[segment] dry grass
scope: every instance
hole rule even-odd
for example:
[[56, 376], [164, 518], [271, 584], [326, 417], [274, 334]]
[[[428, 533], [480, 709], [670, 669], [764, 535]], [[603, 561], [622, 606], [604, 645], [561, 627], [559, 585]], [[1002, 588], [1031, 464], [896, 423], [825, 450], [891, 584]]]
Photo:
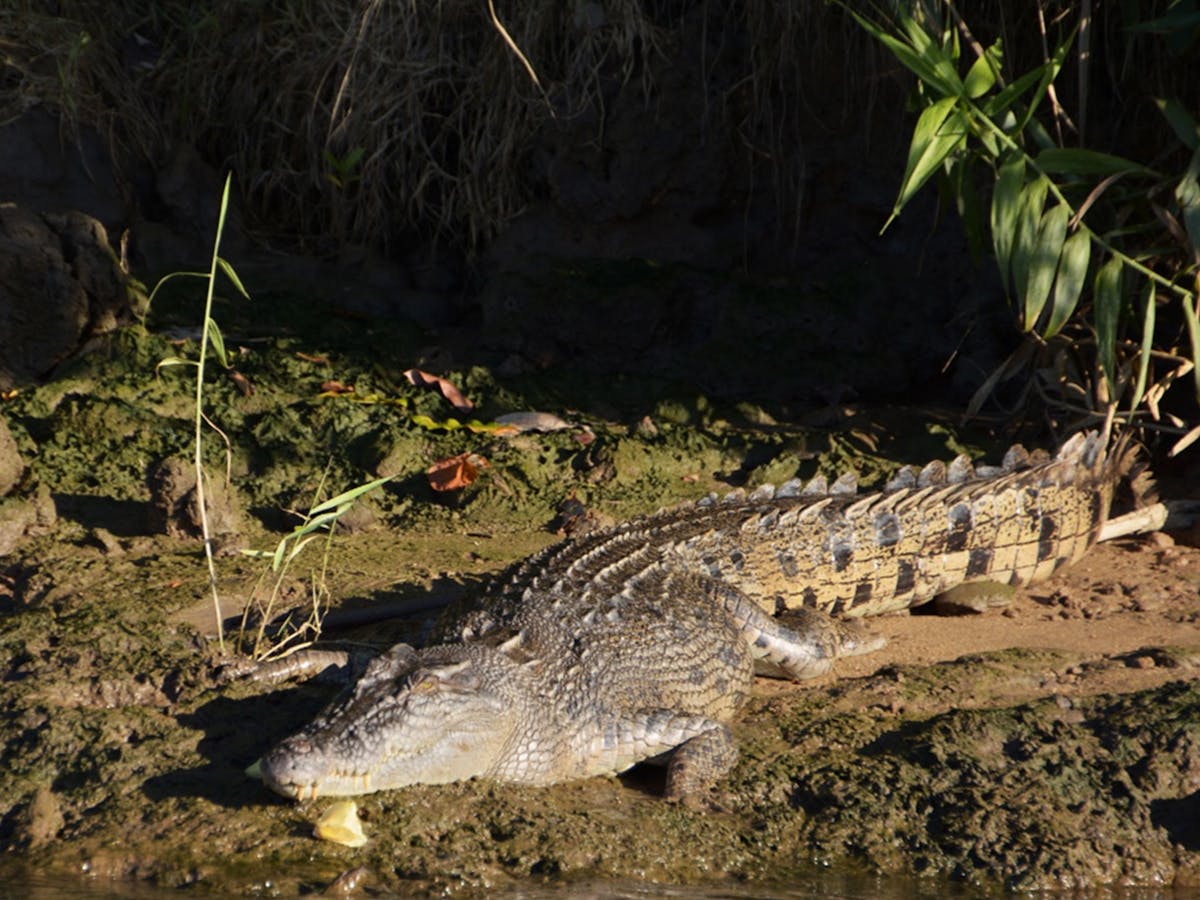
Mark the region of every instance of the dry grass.
[[[732, 147], [731, 157], [778, 198], [781, 223], [796, 223], [806, 177], [804, 139], [816, 127], [836, 131], [868, 129], [876, 95], [893, 70], [876, 48], [825, 0], [774, 0], [745, 4], [714, 0], [507, 0], [494, 4], [497, 16], [537, 73], [543, 92], [494, 26], [486, 0], [215, 0], [211, 3], [63, 0], [52, 17], [41, 2], [18, 0], [0, 11], [0, 121], [41, 103], [61, 116], [66, 136], [81, 122], [101, 129], [123, 162], [163, 161], [176, 141], [194, 144], [213, 165], [234, 170], [250, 223], [267, 232], [288, 235], [313, 252], [329, 252], [348, 242], [394, 248], [439, 239], [468, 250], [481, 246], [542, 190], [532, 161], [552, 119], [594, 122], [596, 143], [603, 142], [606, 108], [614, 102], [669, 103], [655, 92], [667, 67], [686, 66], [710, 88], [706, 131]], [[1114, 15], [1098, 19], [1098, 64], [1111, 69], [1117, 85], [1130, 69], [1151, 70], [1160, 81], [1184, 81], [1184, 68], [1120, 51]], [[1003, 31], [1017, 58], [1041, 53], [1035, 42], [1020, 48], [1028, 24], [1004, 19], [1010, 5], [991, 0], [971, 12], [984, 44]]]

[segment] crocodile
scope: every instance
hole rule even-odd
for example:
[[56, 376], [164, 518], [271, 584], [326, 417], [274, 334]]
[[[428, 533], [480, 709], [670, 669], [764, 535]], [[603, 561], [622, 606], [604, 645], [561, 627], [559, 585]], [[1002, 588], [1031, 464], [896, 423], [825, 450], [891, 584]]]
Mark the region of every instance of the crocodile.
[[[848, 476], [828, 485], [822, 478], [703, 499], [576, 537], [532, 555], [486, 592], [477, 608], [449, 619], [435, 644], [419, 650], [401, 643], [370, 661], [355, 684], [303, 730], [275, 746], [261, 760], [261, 777], [276, 792], [294, 798], [355, 795], [417, 783], [443, 783], [476, 777], [538, 786], [623, 771], [644, 760], [666, 764], [665, 796], [687, 799], [706, 791], [734, 766], [738, 753], [728, 723], [747, 701], [756, 671], [804, 680], [826, 673], [837, 658], [882, 647], [853, 619], [916, 607], [957, 585], [981, 580], [1024, 586], [1079, 560], [1100, 537], [1117, 483], [1133, 455], [1091, 431], [1075, 435], [1053, 456], [1012, 447], [999, 467], [974, 466], [967, 457], [900, 470], [882, 491], [859, 494]], [[309, 661], [276, 663], [275, 676], [331, 660], [328, 650]]]

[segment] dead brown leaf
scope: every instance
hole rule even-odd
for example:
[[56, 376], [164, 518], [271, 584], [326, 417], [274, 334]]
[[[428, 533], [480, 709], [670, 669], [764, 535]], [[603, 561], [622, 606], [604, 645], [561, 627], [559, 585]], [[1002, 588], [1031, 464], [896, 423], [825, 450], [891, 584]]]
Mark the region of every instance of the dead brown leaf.
[[456, 386], [445, 378], [417, 369], [405, 370], [404, 375], [411, 384], [420, 387], [436, 388], [455, 409], [461, 412], [471, 411], [474, 407], [473, 402], [462, 394]]
[[329, 363], [329, 359], [322, 355], [310, 354], [298, 351], [294, 354], [298, 358], [305, 361], [317, 364], [328, 365]]
[[427, 478], [432, 489], [441, 492], [458, 490], [471, 484], [478, 478], [479, 470], [489, 465], [485, 458], [473, 453], [467, 452], [437, 461], [427, 469]]
[[345, 384], [337, 380], [327, 380], [320, 385], [320, 393], [324, 395], [336, 395], [354, 393], [354, 386]]
[[229, 369], [228, 374], [243, 396], [250, 397], [255, 393], [255, 389], [251, 381], [244, 375], [235, 369]]

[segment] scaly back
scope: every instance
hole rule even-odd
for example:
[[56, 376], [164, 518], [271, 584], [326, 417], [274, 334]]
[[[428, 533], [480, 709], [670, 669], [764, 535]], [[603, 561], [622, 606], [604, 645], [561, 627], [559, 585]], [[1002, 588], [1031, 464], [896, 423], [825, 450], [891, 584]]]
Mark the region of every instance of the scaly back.
[[966, 458], [928, 464], [921, 472], [903, 468], [884, 491], [858, 495], [851, 481], [843, 478], [829, 490], [820, 478], [804, 486], [797, 482], [700, 501], [633, 520], [549, 549], [529, 559], [499, 592], [500, 607], [538, 596], [574, 596], [584, 609], [638, 580], [640, 574], [660, 565], [711, 576], [737, 587], [766, 609], [806, 607], [854, 616], [878, 614], [917, 605], [960, 583], [987, 580], [1019, 585], [1043, 579], [1081, 558], [1094, 542], [1107, 516], [1116, 479], [1127, 464], [1127, 452], [1106, 453], [1107, 439], [1092, 431], [1067, 440], [1055, 457], [1031, 457], [1019, 446], [1009, 450], [1001, 467], [973, 467]]

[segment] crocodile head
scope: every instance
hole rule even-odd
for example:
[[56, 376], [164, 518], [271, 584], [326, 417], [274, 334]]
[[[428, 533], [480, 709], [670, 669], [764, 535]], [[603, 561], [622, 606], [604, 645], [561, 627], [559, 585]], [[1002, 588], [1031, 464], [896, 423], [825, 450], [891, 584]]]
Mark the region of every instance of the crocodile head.
[[418, 653], [404, 643], [372, 661], [348, 697], [335, 701], [304, 730], [278, 744], [261, 759], [263, 781], [279, 794], [298, 799], [362, 794], [418, 783], [443, 783], [488, 774], [515, 728], [516, 716], [512, 702], [498, 691], [486, 649], [457, 646], [440, 647]]

